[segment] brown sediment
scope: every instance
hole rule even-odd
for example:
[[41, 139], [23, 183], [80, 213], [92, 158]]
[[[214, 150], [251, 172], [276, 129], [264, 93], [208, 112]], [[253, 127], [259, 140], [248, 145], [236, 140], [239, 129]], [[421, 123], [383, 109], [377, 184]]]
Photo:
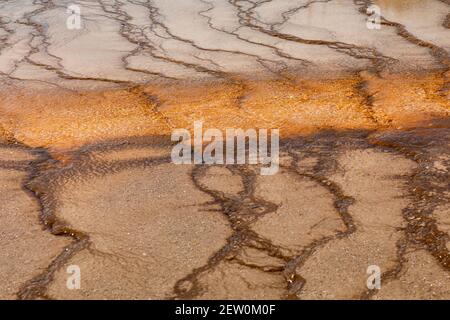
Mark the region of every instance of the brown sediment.
[[[297, 299], [307, 280], [298, 271], [311, 256], [319, 249], [331, 241], [347, 237], [356, 231], [356, 227], [353, 218], [347, 209], [356, 201], [353, 197], [345, 194], [340, 186], [329, 179], [328, 175], [336, 165], [335, 155], [336, 141], [328, 141], [326, 133], [323, 138], [319, 135], [316, 139], [319, 140], [318, 147], [314, 148], [314, 142], [310, 146], [307, 142], [303, 142], [307, 149], [307, 157], [311, 157], [317, 159], [313, 167], [309, 169], [301, 168], [301, 161], [304, 156], [299, 156], [299, 152], [295, 148], [296, 142], [293, 143], [294, 147], [290, 147], [290, 153], [293, 158], [293, 162], [290, 169], [301, 176], [310, 179], [327, 190], [333, 196], [334, 200], [333, 204], [337, 214], [341, 219], [346, 229], [337, 231], [335, 234], [324, 236], [313, 241], [303, 248], [301, 252], [292, 257], [285, 267], [285, 273], [289, 282], [287, 298]], [[321, 146], [322, 139], [324, 140], [326, 147]]]
[[[450, 12], [446, 17], [444, 21], [443, 22], [443, 26], [446, 28], [450, 29]], [[450, 5], [450, 0], [439, 0], [442, 2], [448, 5]]]
[[43, 229], [37, 217], [41, 209], [38, 202], [34, 201], [36, 196], [26, 188], [26, 184], [33, 171], [34, 166], [46, 160], [44, 150], [30, 149], [14, 141], [10, 140], [9, 144], [0, 144], [0, 167], [2, 183], [2, 207], [1, 211], [2, 229], [1, 243], [3, 248], [1, 256], [2, 263], [1, 267], [2, 281], [2, 286], [0, 290], [0, 298], [5, 299], [13, 299], [24, 283], [24, 277], [31, 278], [37, 277], [41, 270], [47, 268], [48, 261], [56, 257], [67, 245], [68, 241], [52, 237]]
[[[419, 171], [402, 176], [413, 196], [411, 204], [404, 209], [403, 213], [407, 226], [396, 231], [401, 236], [397, 243], [396, 265], [383, 273], [383, 285], [397, 279], [403, 269], [405, 248], [415, 246], [426, 249], [443, 267], [447, 268], [448, 249], [444, 249], [448, 236], [437, 229], [434, 218], [429, 215], [435, 207], [447, 201], [442, 195], [448, 188], [441, 163], [430, 175], [421, 172], [432, 160], [429, 155], [443, 157], [449, 146], [432, 144], [439, 137], [445, 141], [446, 127], [436, 122], [435, 127], [407, 131], [377, 132], [369, 131], [331, 132], [305, 137], [294, 137], [281, 143], [282, 161], [278, 179], [299, 179], [300, 186], [308, 180], [330, 194], [335, 213], [345, 227], [341, 230], [324, 226], [321, 231], [329, 234], [300, 237], [299, 246], [290, 247], [289, 234], [274, 237], [255, 225], [283, 213], [280, 206], [288, 199], [281, 193], [282, 202], [266, 199], [267, 195], [256, 190], [261, 188], [262, 182], [252, 166], [226, 167], [197, 166], [189, 170], [194, 188], [210, 197], [209, 201], [200, 200], [196, 205], [203, 207], [212, 214], [226, 217], [232, 232], [219, 250], [211, 254], [205, 263], [177, 280], [172, 294], [164, 288], [165, 298], [228, 297], [250, 297], [255, 287], [268, 285], [260, 297], [298, 298], [306, 294], [311, 298], [320, 298], [311, 292], [312, 279], [320, 274], [318, 267], [310, 269], [310, 264], [331, 245], [342, 251], [340, 241], [355, 241], [355, 231], [366, 241], [371, 241], [365, 226], [358, 231], [359, 217], [357, 221], [351, 212], [368, 200], [360, 199], [351, 189], [344, 192], [345, 183], [334, 177], [339, 157], [348, 153], [351, 161], [360, 161], [350, 155], [354, 152], [373, 150], [379, 153], [388, 152], [386, 156], [411, 158], [416, 162], [418, 158], [402, 149], [412, 146], [427, 163], [419, 163]], [[139, 277], [128, 284], [117, 282], [119, 269], [113, 267], [118, 259], [131, 267], [135, 258], [124, 256], [114, 250], [105, 252], [104, 241], [113, 245], [108, 238], [109, 225], [103, 228], [89, 210], [93, 204], [87, 203], [83, 217], [67, 212], [67, 195], [79, 193], [72, 188], [83, 190], [95, 198], [101, 190], [92, 189], [93, 182], [122, 172], [126, 173], [116, 183], [127, 177], [136, 179], [138, 175], [169, 162], [170, 143], [167, 138], [141, 138], [124, 139], [83, 147], [66, 155], [67, 161], [56, 161], [49, 158], [34, 164], [34, 173], [25, 185], [41, 203], [41, 220], [56, 236], [69, 236], [72, 240], [41, 274], [25, 282], [18, 294], [18, 298], [59, 298], [118, 297], [144, 297], [133, 290], [134, 285], [148, 277], [138, 265], [131, 268]], [[70, 264], [82, 264], [90, 286], [80, 296], [64, 288], [64, 267]], [[91, 279], [101, 269], [91, 269], [93, 263], [106, 270], [107, 277], [97, 283], [112, 283], [123, 287], [124, 292], [107, 295], [103, 287], [92, 287], [95, 277]], [[235, 273], [248, 276], [248, 289], [243, 288], [240, 295], [220, 286], [216, 281], [238, 285]], [[430, 190], [435, 195], [423, 197], [423, 193], [418, 194], [415, 188]], [[162, 171], [172, 179], [175, 166], [171, 165]], [[307, 210], [307, 203], [282, 210]], [[352, 165], [366, 167], [366, 162], [372, 158], [370, 151], [366, 160]], [[124, 213], [130, 222], [135, 219], [125, 207]], [[395, 192], [385, 185], [386, 193], [395, 196]], [[322, 222], [310, 223], [311, 232]], [[358, 297], [358, 290], [346, 293], [353, 297]], [[315, 159], [310, 166], [303, 162], [309, 158]], [[390, 152], [392, 140], [399, 144]], [[354, 276], [364, 278], [364, 269]], [[365, 298], [375, 295], [374, 291], [361, 296]], [[319, 206], [318, 200], [310, 199], [312, 205]], [[359, 181], [381, 179], [374, 176]], [[117, 199], [116, 191], [110, 190], [111, 196]], [[151, 257], [152, 249], [145, 249], [150, 250], [143, 259]], [[389, 204], [379, 202], [380, 209]], [[135, 150], [147, 149], [144, 154]], [[328, 258], [331, 268], [334, 260]], [[363, 248], [364, 242], [355, 243]], [[363, 287], [365, 283], [361, 282], [356, 287]], [[381, 223], [394, 223], [388, 219]], [[196, 250], [209, 250], [207, 246]], [[380, 193], [373, 188], [374, 196]], [[393, 159], [393, 164], [403, 161]], [[94, 232], [95, 236], [93, 241], [90, 232]], [[344, 173], [353, 170], [344, 168]], [[336, 287], [336, 298], [340, 294]], [[391, 173], [399, 175], [400, 170]], [[353, 252], [358, 257], [358, 251]]]
[[[45, 299], [49, 298], [46, 292], [47, 287], [53, 279], [55, 273], [76, 253], [89, 245], [89, 236], [81, 232], [71, 228], [57, 218], [55, 214], [55, 200], [51, 191], [51, 187], [55, 180], [50, 180], [47, 175], [52, 176], [52, 170], [60, 171], [58, 167], [58, 161], [50, 157], [47, 153], [43, 152], [43, 158], [30, 164], [31, 170], [27, 179], [24, 183], [23, 188], [29, 192], [37, 201], [40, 207], [39, 219], [41, 223], [52, 235], [66, 237], [71, 239], [71, 243], [65, 246], [57, 257], [51, 261], [44, 271], [25, 282], [17, 293], [18, 298], [24, 300], [41, 298]], [[41, 170], [46, 171], [45, 174], [41, 174]]]
[[[412, 201], [403, 211], [404, 218], [407, 223], [405, 229], [406, 237], [399, 245], [399, 265], [393, 270], [387, 273], [384, 278], [388, 282], [397, 277], [402, 270], [404, 262], [405, 248], [410, 245], [427, 250], [444, 270], [450, 270], [450, 257], [447, 245], [449, 234], [441, 230], [432, 214], [440, 205], [448, 203], [449, 178], [448, 171], [448, 165], [445, 165], [444, 170], [439, 170], [434, 163], [438, 158], [446, 164], [449, 159], [445, 154], [449, 147], [448, 142], [449, 134], [448, 127], [438, 129], [414, 129], [404, 132], [381, 134], [375, 135], [370, 139], [373, 144], [389, 148], [401, 155], [416, 162], [418, 167], [407, 179], [409, 197]], [[376, 291], [368, 291], [362, 296], [367, 297], [374, 295]]]
[[189, 274], [177, 282], [174, 290], [175, 294], [175, 298], [192, 298], [201, 294], [201, 286], [198, 279], [202, 274], [214, 268], [221, 262], [226, 259], [228, 260], [233, 258], [241, 248], [247, 246], [264, 250], [270, 255], [283, 259], [285, 258], [281, 251], [268, 240], [261, 237], [249, 228], [252, 223], [260, 217], [276, 210], [276, 205], [255, 196], [255, 182], [256, 176], [255, 172], [245, 167], [239, 168], [231, 168], [232, 172], [239, 175], [243, 182], [244, 190], [240, 191], [233, 197], [228, 196], [224, 193], [207, 187], [207, 183], [201, 183], [198, 179], [204, 175], [207, 167], [199, 166], [192, 172], [192, 178], [197, 188], [210, 195], [214, 198], [214, 201], [220, 205], [222, 212], [227, 218], [233, 230], [232, 236], [227, 239], [227, 244], [216, 253], [210, 257], [207, 264], [199, 268], [195, 269]]
[[[71, 240], [42, 272], [24, 281], [16, 296], [21, 299], [91, 298], [250, 298], [254, 288], [268, 286], [271, 290], [256, 291], [261, 298], [373, 298], [377, 291], [364, 291], [366, 273], [354, 269], [348, 260], [337, 258], [348, 253], [359, 259], [357, 265], [369, 264], [367, 254], [383, 259], [383, 283], [390, 283], [399, 278], [403, 270], [408, 247], [418, 246], [433, 255], [443, 268], [448, 268], [447, 234], [440, 230], [431, 214], [442, 202], [418, 193], [417, 189], [443, 193], [449, 186], [427, 186], [445, 179], [442, 172], [430, 178], [420, 170], [411, 175], [400, 170], [404, 160], [394, 155], [414, 160], [422, 168], [423, 164], [395, 144], [410, 145], [417, 152], [427, 153], [428, 141], [440, 141], [448, 126], [444, 120], [449, 112], [448, 101], [438, 92], [444, 82], [439, 71], [419, 74], [387, 74], [383, 80], [372, 74], [362, 74], [367, 80], [361, 83], [361, 75], [337, 77], [333, 79], [305, 78], [245, 80], [245, 85], [227, 80], [204, 83], [173, 83], [169, 85], [140, 85], [127, 88], [78, 92], [12, 90], [4, 94], [0, 107], [2, 128], [11, 143], [22, 143], [34, 148], [45, 147], [39, 160], [28, 162], [15, 161], [14, 166], [27, 168], [31, 172], [23, 187], [36, 199], [41, 209], [40, 221], [52, 235], [65, 237]], [[174, 128], [193, 129], [193, 121], [204, 120], [203, 128], [279, 128], [282, 140], [282, 160], [279, 176], [262, 181], [254, 166], [223, 167], [222, 173], [207, 166], [184, 167], [179, 173], [170, 162], [170, 134]], [[169, 188], [174, 192], [190, 192], [189, 201], [180, 199], [177, 208], [191, 208], [184, 223], [197, 230], [197, 221], [203, 221], [205, 234], [210, 234], [212, 225], [221, 230], [214, 245], [204, 244], [183, 263], [176, 246], [168, 245], [163, 254], [152, 249], [143, 235], [123, 228], [145, 225], [146, 217], [133, 213], [145, 210], [140, 205], [149, 204], [148, 211], [161, 227], [158, 240], [171, 244], [170, 234], [177, 231], [179, 241], [190, 248], [201, 238], [196, 234], [184, 234], [158, 215], [153, 201], [122, 199], [120, 190], [102, 189], [104, 185], [133, 186], [139, 179], [156, 177], [160, 184], [151, 188], [149, 196], [156, 199], [169, 192], [163, 188], [180, 175], [186, 177], [179, 183], [187, 189]], [[391, 161], [397, 165], [392, 169], [409, 180], [411, 201], [403, 211], [406, 227], [389, 218], [382, 222], [394, 226], [392, 239], [377, 231], [367, 232], [370, 225], [364, 203], [372, 201], [370, 197], [359, 197], [351, 186], [355, 183], [367, 184], [371, 180], [386, 184], [387, 195], [391, 197], [398, 193], [395, 178], [385, 176], [384, 170], [368, 167], [372, 158], [386, 165]], [[332, 277], [340, 277], [322, 266], [324, 258], [336, 272], [338, 260], [354, 280], [341, 287], [337, 280], [325, 294], [320, 285], [321, 271]], [[65, 268], [70, 264], [82, 265], [86, 287], [82, 292], [65, 289]], [[377, 152], [389, 151], [389, 158], [370, 152], [364, 154], [360, 164], [342, 168], [342, 159], [358, 150], [373, 150]], [[278, 184], [295, 186], [296, 192], [311, 193], [303, 202], [295, 203], [296, 193], [279, 193], [270, 186]], [[382, 257], [367, 244], [373, 236], [388, 247], [390, 252]], [[225, 284], [237, 285], [237, 274], [247, 274], [248, 282], [238, 293], [231, 292]], [[143, 257], [128, 252], [129, 238], [142, 245]], [[170, 256], [180, 267], [166, 272], [161, 255]], [[101, 227], [105, 212], [112, 213], [114, 207], [123, 208], [108, 219], [113, 223]], [[148, 194], [142, 180], [133, 195]], [[429, 151], [443, 156], [449, 147], [442, 144], [441, 149]], [[156, 283], [152, 290], [139, 283], [144, 280]], [[339, 174], [343, 170], [344, 174], [357, 182], [344, 182]], [[404, 195], [401, 200], [392, 200], [396, 207], [403, 206]], [[125, 279], [115, 280], [125, 269], [128, 275]], [[113, 283], [114, 290], [109, 294], [105, 283]], [[209, 216], [191, 218], [204, 210]], [[302, 165], [308, 159], [314, 159], [311, 167]], [[321, 212], [316, 215], [312, 209], [320, 204]], [[120, 240], [111, 241], [111, 229]], [[391, 205], [380, 201], [379, 210]], [[381, 190], [373, 188], [375, 195], [382, 194]], [[83, 207], [84, 216], [75, 213]], [[159, 172], [153, 177], [148, 170]], [[365, 172], [361, 178], [358, 170]]]
[[445, 300], [450, 297], [449, 290], [450, 278], [447, 271], [443, 270], [439, 265], [426, 251], [417, 249], [409, 249], [404, 255], [404, 267], [398, 277], [387, 283], [376, 293], [373, 295], [373, 299], [397, 299], [401, 291], [406, 299], [419, 300], [419, 299], [426, 300]]
[[[431, 286], [446, 287], [449, 270], [449, 232], [445, 224], [449, 193], [449, 116], [448, 85], [449, 57], [444, 44], [424, 40], [403, 24], [384, 18], [380, 39], [398, 42], [424, 60], [416, 65], [394, 51], [385, 51], [372, 34], [367, 42], [336, 30], [336, 36], [310, 30], [290, 32], [286, 27], [297, 14], [334, 4], [327, 0], [314, 0], [284, 8], [266, 21], [262, 10], [273, 1], [230, 0], [221, 4], [208, 0], [201, 0], [193, 13], [215, 36], [239, 42], [223, 44], [185, 35], [181, 27], [167, 17], [166, 2], [132, 0], [107, 2], [101, 1], [87, 8], [86, 18], [97, 15], [115, 31], [118, 48], [105, 57], [104, 69], [91, 67], [100, 60], [86, 61], [86, 71], [63, 50], [57, 49], [58, 37], [44, 20], [47, 14], [67, 9], [52, 1], [38, 1], [15, 22], [0, 16], [4, 42], [0, 47], [1, 54], [17, 41], [14, 26], [26, 29], [23, 45], [16, 59], [0, 56], [2, 88], [0, 94], [0, 171], [5, 180], [2, 195], [10, 214], [17, 212], [10, 195], [17, 195], [19, 204], [33, 213], [22, 224], [13, 225], [9, 235], [21, 234], [30, 228], [32, 236], [24, 241], [24, 252], [33, 251], [33, 267], [21, 269], [0, 295], [22, 299], [121, 298], [290, 298], [428, 298]], [[170, 135], [175, 128], [193, 129], [194, 121], [203, 120], [203, 128], [281, 129], [281, 168], [276, 176], [260, 177], [255, 165], [226, 166], [176, 165], [170, 161]], [[382, 267], [382, 285], [393, 292], [366, 290], [366, 267], [374, 263]], [[82, 266], [82, 290], [67, 290], [65, 267], [71, 264]], [[351, 17], [362, 20], [371, 1], [357, 0], [342, 6]], [[428, 266], [434, 270], [416, 293], [405, 285], [407, 276], [424, 272]], [[216, 11], [218, 5], [226, 5], [236, 20], [227, 27], [219, 23]], [[52, 249], [45, 254], [30, 239], [40, 239]], [[80, 54], [85, 57], [92, 43], [80, 41]], [[449, 28], [449, 16], [430, 26]], [[16, 188], [18, 184], [35, 201], [30, 204]], [[148, 13], [148, 29], [139, 20], [140, 11]], [[0, 237], [7, 244], [4, 254], [13, 255], [10, 239]], [[322, 53], [330, 54], [329, 66], [320, 65]], [[15, 262], [22, 265], [26, 258], [14, 256]], [[447, 297], [448, 292], [441, 288], [437, 297]], [[35, 230], [38, 220], [45, 230]], [[175, 43], [180, 50], [169, 49]], [[45, 74], [42, 79], [33, 72]], [[250, 64], [229, 64], [244, 61]]]

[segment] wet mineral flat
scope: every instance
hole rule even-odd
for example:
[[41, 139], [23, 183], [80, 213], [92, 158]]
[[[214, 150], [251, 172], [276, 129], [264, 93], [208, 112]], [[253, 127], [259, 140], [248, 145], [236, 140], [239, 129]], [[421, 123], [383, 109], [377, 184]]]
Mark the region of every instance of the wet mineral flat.
[[[95, 0], [5, 0], [0, 2], [0, 237], [0, 299], [448, 299], [450, 295], [450, 144], [449, 98], [450, 2], [446, 0]], [[258, 164], [176, 164], [171, 161], [174, 129], [193, 131], [195, 121], [203, 121], [203, 128], [280, 129], [280, 167], [276, 175], [262, 176]], [[381, 288], [367, 286], [368, 272], [375, 267], [381, 272]], [[73, 287], [73, 270], [80, 271], [81, 281]]]

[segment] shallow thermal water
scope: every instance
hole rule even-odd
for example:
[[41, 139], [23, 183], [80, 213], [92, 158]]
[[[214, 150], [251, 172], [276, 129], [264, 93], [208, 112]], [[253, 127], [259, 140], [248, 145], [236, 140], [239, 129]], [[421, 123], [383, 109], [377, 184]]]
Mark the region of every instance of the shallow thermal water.
[[[279, 75], [292, 72], [298, 75], [314, 74], [332, 71], [333, 74], [370, 68], [375, 61], [384, 62], [389, 70], [426, 70], [442, 66], [442, 62], [434, 56], [426, 46], [420, 46], [393, 27], [383, 25], [381, 29], [368, 29], [366, 9], [370, 1], [331, 0], [327, 1], [259, 1], [255, 2], [236, 0], [200, 0], [178, 1], [174, 0], [92, 1], [34, 1], [19, 0], [0, 2], [0, 31], [2, 38], [0, 57], [1, 80], [5, 84], [23, 84], [25, 79], [34, 85], [56, 84], [71, 87], [94, 87], [111, 82], [144, 82], [165, 79], [225, 78], [237, 74], [250, 77]], [[382, 16], [390, 21], [404, 25], [412, 36], [448, 51], [450, 41], [444, 24], [448, 11], [448, 4], [440, 0], [412, 1], [379, 0], [374, 2], [380, 7]], [[80, 12], [79, 27], [72, 25], [72, 30], [65, 25], [74, 21], [73, 12]], [[75, 4], [79, 11], [67, 12], [69, 4]]]
[[[448, 0], [157, 0], [1, 0], [0, 9], [0, 248], [0, 299], [171, 299], [175, 298], [234, 299], [368, 299], [450, 299], [450, 155], [449, 94], [450, 4]], [[281, 138], [279, 173], [261, 177], [258, 165], [222, 166], [176, 165], [169, 160], [172, 146], [169, 137], [175, 128], [193, 129], [194, 121], [202, 121], [205, 128], [279, 129]], [[381, 290], [367, 289], [367, 267], [376, 264], [384, 272]], [[68, 290], [66, 267], [76, 265], [82, 272], [80, 289]]]

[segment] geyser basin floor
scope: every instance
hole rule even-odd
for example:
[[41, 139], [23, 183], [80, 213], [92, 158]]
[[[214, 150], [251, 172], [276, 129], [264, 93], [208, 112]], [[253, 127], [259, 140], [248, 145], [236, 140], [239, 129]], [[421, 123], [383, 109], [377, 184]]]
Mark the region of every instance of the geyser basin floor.
[[[0, 291], [0, 298], [13, 299], [177, 298], [372, 299], [450, 299], [450, 161], [449, 88], [450, 8], [448, 0], [301, 0], [226, 0], [123, 0], [49, 1], [5, 0], [0, 3]], [[170, 133], [177, 128], [192, 129], [194, 121], [203, 121], [204, 128], [281, 129], [280, 173], [262, 177], [257, 166], [174, 165], [170, 160]], [[381, 290], [367, 290], [367, 268], [373, 264], [382, 270]], [[366, 9], [372, 4], [379, 6], [381, 29], [368, 29]], [[68, 4], [79, 6], [81, 29], [66, 28]], [[66, 286], [71, 265], [81, 268], [81, 289], [72, 291]]]

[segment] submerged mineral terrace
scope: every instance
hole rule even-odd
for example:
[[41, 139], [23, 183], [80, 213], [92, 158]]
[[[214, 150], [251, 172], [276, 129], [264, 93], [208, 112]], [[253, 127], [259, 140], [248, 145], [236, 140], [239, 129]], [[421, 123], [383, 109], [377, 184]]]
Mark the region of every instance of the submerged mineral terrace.
[[[201, 0], [0, 0], [0, 299], [450, 299], [450, 114], [449, 91], [450, 63], [450, 1], [444, 0]], [[171, 162], [171, 133], [178, 128], [190, 129], [200, 119], [206, 128], [280, 129], [280, 170], [276, 175], [260, 176], [259, 165], [176, 165]], [[368, 266], [378, 266], [381, 272], [381, 288], [367, 288]], [[80, 268], [80, 289], [67, 286], [72, 265]], [[374, 12], [381, 13], [377, 27], [370, 23]]]

